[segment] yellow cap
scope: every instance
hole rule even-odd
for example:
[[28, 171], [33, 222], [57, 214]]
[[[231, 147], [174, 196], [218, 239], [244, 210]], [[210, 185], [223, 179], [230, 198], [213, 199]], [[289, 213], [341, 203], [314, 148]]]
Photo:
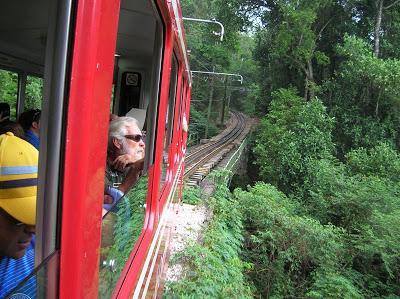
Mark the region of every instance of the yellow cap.
[[36, 221], [36, 203], [37, 183], [38, 161], [38, 151], [29, 143], [15, 136], [12, 133], [8, 132], [0, 136], [0, 207], [14, 218], [23, 223], [31, 225], [35, 225]]

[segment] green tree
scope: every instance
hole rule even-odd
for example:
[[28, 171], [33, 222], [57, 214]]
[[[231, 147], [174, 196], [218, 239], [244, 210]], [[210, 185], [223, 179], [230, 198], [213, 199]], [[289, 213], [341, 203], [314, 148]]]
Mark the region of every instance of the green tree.
[[[257, 95], [257, 88], [247, 76], [254, 73], [254, 64], [248, 59], [251, 55], [252, 39], [239, 33], [245, 22], [237, 13], [234, 0], [223, 1], [219, 0], [196, 1], [190, 0], [185, 0], [181, 2], [184, 16], [205, 19], [215, 19], [224, 24], [225, 34], [222, 42], [214, 33], [220, 31], [220, 27], [214, 24], [185, 21], [186, 34], [188, 47], [190, 51], [191, 69], [197, 71], [232, 73], [246, 73], [245, 85], [240, 87], [235, 78], [220, 76], [193, 73], [192, 107], [193, 115], [198, 114], [206, 115], [205, 127], [209, 130], [207, 138], [215, 131], [212, 126], [219, 126], [223, 121], [223, 117], [227, 115], [225, 107], [230, 106], [229, 99], [231, 99], [235, 108], [243, 111], [242, 108], [251, 113], [255, 110], [252, 103]], [[192, 129], [192, 134], [202, 136], [200, 131], [193, 131], [200, 126], [195, 125]], [[209, 101], [211, 106], [209, 110]]]
[[[230, 72], [242, 75], [244, 79], [243, 83], [240, 85], [236, 83], [231, 89], [231, 108], [251, 115], [256, 113], [256, 106], [259, 98], [261, 98], [261, 91], [259, 82], [260, 72], [259, 65], [253, 58], [253, 51], [255, 47], [255, 38], [244, 33], [239, 35], [239, 44], [238, 51], [231, 56]], [[237, 78], [232, 78], [232, 81], [236, 81]]]
[[303, 92], [304, 99], [311, 99], [319, 89], [318, 86], [331, 70], [327, 67], [330, 63], [334, 45], [339, 38], [336, 28], [347, 26], [349, 15], [345, 13], [344, 8], [340, 4], [330, 0], [310, 1], [257, 1], [247, 0], [242, 6], [242, 10], [247, 11], [252, 10], [255, 15], [255, 9], [259, 11], [258, 16], [262, 22], [262, 29], [257, 32], [258, 43], [256, 50], [256, 58], [263, 67], [268, 78], [264, 83], [264, 91], [270, 92], [282, 87], [286, 88], [290, 83]]
[[41, 78], [36, 77], [32, 76], [27, 76], [26, 94], [25, 99], [25, 105], [24, 109], [26, 110], [35, 109], [41, 109], [42, 99], [43, 79]]
[[375, 176], [388, 179], [394, 182], [400, 182], [400, 154], [391, 146], [386, 143], [382, 143], [370, 149], [359, 148], [349, 152], [346, 156], [346, 164], [351, 174], [358, 174], [366, 176]]
[[400, 79], [400, 60], [394, 59], [383, 59], [375, 57], [369, 45], [361, 39], [347, 36], [343, 45], [338, 46], [338, 53], [343, 59], [337, 72], [336, 77], [325, 85], [326, 103], [330, 110], [330, 114], [336, 118], [337, 122], [334, 134], [334, 138], [339, 147], [339, 153], [341, 158], [350, 150], [361, 146], [367, 148], [376, 145], [380, 142], [388, 141], [400, 146], [400, 140], [398, 129], [400, 122], [398, 115], [400, 111], [400, 89], [398, 83]]
[[18, 74], [13, 72], [2, 70], [0, 70], [0, 102], [5, 102], [9, 104], [11, 109], [10, 113], [11, 118], [15, 118], [16, 112], [16, 107], [18, 88]]
[[291, 89], [287, 90], [281, 89], [273, 94], [273, 99], [270, 106], [270, 111], [268, 115], [262, 119], [254, 150], [256, 157], [256, 163], [260, 166], [261, 177], [264, 181], [271, 182], [282, 190], [287, 193], [293, 192], [302, 185], [307, 169], [307, 163], [312, 159], [331, 158], [334, 151], [334, 145], [331, 139], [331, 133], [334, 124], [334, 120], [328, 116], [322, 103], [317, 98], [305, 103], [303, 98], [297, 96], [295, 90]]
[[398, 40], [400, 33], [399, 29], [400, 15], [400, 1], [396, 0], [350, 0], [348, 6], [355, 20], [357, 20], [355, 25], [357, 29], [358, 35], [373, 44], [373, 52], [375, 57], [398, 57], [399, 51], [395, 47], [400, 44]]
[[310, 290], [306, 295], [307, 298], [318, 299], [333, 299], [337, 298], [354, 299], [359, 299], [364, 298], [360, 292], [354, 284], [346, 277], [334, 272], [327, 272], [319, 273], [317, 272], [315, 279], [315, 281]]
[[344, 252], [341, 241], [342, 237], [342, 231], [330, 225], [323, 225], [310, 217], [301, 215], [298, 203], [292, 201], [270, 184], [258, 183], [247, 191], [236, 189], [234, 195], [240, 201], [242, 210], [244, 227], [246, 231], [245, 238], [245, 246], [243, 257], [246, 261], [253, 263], [254, 267], [248, 274], [256, 286], [260, 297], [267, 298], [304, 298], [313, 280], [314, 273], [329, 269], [331, 271], [340, 267], [340, 259]]

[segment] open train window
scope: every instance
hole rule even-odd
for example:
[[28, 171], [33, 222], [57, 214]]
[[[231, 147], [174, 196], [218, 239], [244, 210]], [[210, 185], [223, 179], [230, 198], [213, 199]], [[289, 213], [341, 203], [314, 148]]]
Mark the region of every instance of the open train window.
[[31, 75], [27, 76], [26, 84], [24, 102], [24, 111], [34, 109], [41, 109], [42, 107], [43, 89], [43, 79], [39, 77]]
[[[131, 250], [136, 248], [143, 230], [145, 213], [151, 208], [151, 202], [145, 202], [151, 198], [147, 196], [149, 187], [147, 169], [154, 164], [154, 151], [156, 137], [157, 112], [161, 71], [162, 54], [164, 41], [164, 26], [153, 1], [145, 0], [127, 1], [121, 1], [116, 47], [115, 58], [114, 76], [116, 80], [113, 113], [119, 116], [130, 116], [136, 119], [145, 139], [145, 162], [143, 174], [132, 188], [121, 198], [108, 209], [103, 219], [100, 258], [99, 289], [99, 298], [109, 298], [122, 274], [129, 258], [136, 253]], [[113, 165], [107, 165], [108, 169]]]
[[43, 79], [39, 77], [31, 75], [27, 75], [26, 73], [21, 71], [19, 72], [1, 69], [0, 70], [0, 102], [7, 103], [10, 107], [10, 120], [16, 121], [21, 112], [33, 109], [41, 109], [43, 94]]
[[172, 141], [172, 137], [174, 122], [174, 112], [176, 97], [176, 93], [178, 74], [178, 64], [177, 59], [175, 53], [172, 58], [171, 75], [169, 90], [169, 95], [166, 116], [165, 132], [163, 142], [163, 155], [161, 168], [160, 189], [160, 193], [164, 189], [162, 188], [167, 178], [167, 173], [169, 166], [169, 149]]
[[16, 117], [17, 104], [18, 90], [18, 73], [4, 69], [0, 69], [0, 103], [7, 103], [10, 107], [10, 120], [15, 121]]
[[176, 140], [176, 153], [174, 156], [174, 160], [173, 162], [175, 167], [177, 167], [179, 162], [179, 149], [181, 145], [182, 140], [181, 137], [182, 133], [181, 126], [183, 111], [184, 104], [183, 102], [185, 98], [185, 88], [184, 79], [182, 79], [182, 81], [180, 93], [180, 98], [178, 110], [177, 109], [178, 115], [176, 128], [174, 140]]
[[171, 75], [171, 78], [170, 89], [168, 106], [166, 124], [166, 133], [165, 137], [166, 143], [167, 146], [171, 144], [172, 140], [172, 136], [174, 123], [174, 117], [175, 107], [176, 97], [176, 93], [178, 74], [178, 64], [177, 59], [175, 53], [173, 56]]

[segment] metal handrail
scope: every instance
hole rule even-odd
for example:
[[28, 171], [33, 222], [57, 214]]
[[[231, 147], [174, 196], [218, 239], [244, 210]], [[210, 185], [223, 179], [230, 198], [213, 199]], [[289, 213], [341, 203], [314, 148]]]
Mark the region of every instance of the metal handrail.
[[195, 73], [213, 74], [218, 75], [235, 76], [240, 77], [240, 80], [238, 80], [242, 85], [243, 81], [243, 76], [239, 74], [227, 73], [218, 72], [202, 71], [191, 71], [192, 74]]
[[216, 34], [220, 36], [220, 41], [223, 41], [224, 31], [224, 27], [222, 23], [217, 21], [214, 19], [210, 20], [206, 19], [201, 19], [195, 18], [183, 17], [182, 19], [184, 20], [200, 22], [212, 23], [217, 24], [221, 27], [221, 31], [220, 33], [214, 32]]

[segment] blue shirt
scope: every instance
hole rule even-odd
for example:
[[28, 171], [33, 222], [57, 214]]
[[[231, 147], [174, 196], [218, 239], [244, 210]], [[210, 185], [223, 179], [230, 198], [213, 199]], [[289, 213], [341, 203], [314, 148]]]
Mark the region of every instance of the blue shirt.
[[[0, 260], [0, 298], [3, 299], [7, 295], [25, 278], [33, 271], [34, 267], [34, 250], [35, 242], [34, 238], [33, 238], [29, 247], [28, 247], [24, 256], [18, 259], [14, 259], [6, 257], [2, 257]], [[36, 298], [36, 279], [33, 275], [24, 285], [17, 289], [14, 293], [23, 294], [29, 296], [25, 298]]]
[[30, 143], [38, 150], [39, 150], [39, 137], [34, 134], [31, 130], [27, 130], [26, 132], [25, 130], [25, 136], [26, 140]]
[[110, 204], [103, 204], [103, 208], [107, 210], [108, 211], [112, 209], [116, 204], [124, 195], [124, 193], [116, 188], [111, 187], [109, 186], [105, 186], [105, 194], [106, 194], [110, 195], [113, 199], [113, 202]]

